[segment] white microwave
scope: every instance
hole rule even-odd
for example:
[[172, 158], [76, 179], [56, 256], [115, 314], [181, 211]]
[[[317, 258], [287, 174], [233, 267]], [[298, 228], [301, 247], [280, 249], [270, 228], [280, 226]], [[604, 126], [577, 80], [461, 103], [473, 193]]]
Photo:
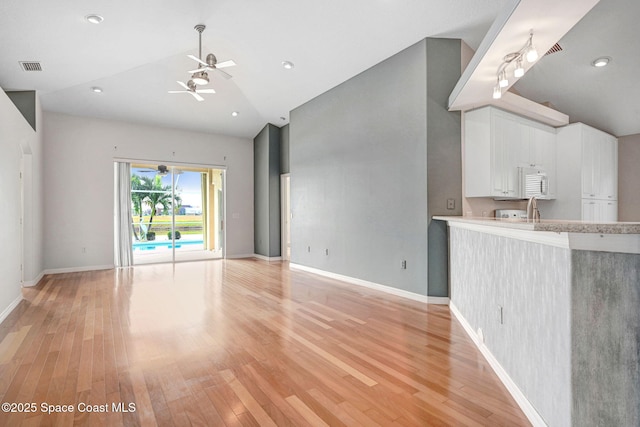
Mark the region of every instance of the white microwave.
[[535, 197], [538, 199], [550, 199], [549, 190], [549, 180], [547, 174], [542, 168], [530, 167], [518, 167], [519, 177], [519, 186], [520, 198], [527, 199], [531, 197]]

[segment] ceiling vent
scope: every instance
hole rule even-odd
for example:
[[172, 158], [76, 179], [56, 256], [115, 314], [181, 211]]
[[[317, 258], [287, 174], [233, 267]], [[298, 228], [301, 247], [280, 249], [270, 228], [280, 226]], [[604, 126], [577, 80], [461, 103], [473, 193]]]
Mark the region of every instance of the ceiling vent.
[[42, 71], [42, 68], [40, 62], [28, 61], [19, 61], [19, 62], [21, 66], [24, 71]]
[[551, 55], [551, 54], [559, 52], [563, 50], [563, 48], [557, 43], [556, 43], [546, 52], [544, 56]]

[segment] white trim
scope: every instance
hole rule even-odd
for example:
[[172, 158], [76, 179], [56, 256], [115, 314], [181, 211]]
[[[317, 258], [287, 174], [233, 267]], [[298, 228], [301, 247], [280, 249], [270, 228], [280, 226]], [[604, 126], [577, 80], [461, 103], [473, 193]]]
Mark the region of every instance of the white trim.
[[347, 283], [365, 287], [416, 301], [432, 304], [448, 305], [450, 299], [446, 297], [432, 297], [418, 294], [386, 285], [376, 283], [335, 273], [322, 270], [294, 263], [290, 263], [289, 265], [291, 269], [295, 269], [342, 281]]
[[44, 276], [45, 274], [45, 272], [43, 271], [33, 280], [28, 281], [24, 281], [22, 284], [23, 287], [29, 287], [36, 286]]
[[140, 159], [121, 157], [115, 157], [114, 155], [113, 160], [115, 162], [125, 162], [139, 164], [164, 164], [167, 166], [187, 167], [202, 168], [227, 170], [228, 166], [226, 165], [200, 164], [202, 163], [176, 162], [169, 160], [145, 159]]
[[257, 254], [253, 254], [252, 257], [262, 260], [270, 262], [275, 261], [281, 261], [282, 259], [282, 257], [281, 256], [275, 257], [268, 257], [263, 255]]
[[255, 254], [235, 254], [231, 255], [227, 255], [223, 258], [226, 259], [244, 259], [251, 258], [255, 257]]
[[571, 249], [578, 250], [610, 252], [636, 254], [640, 254], [640, 234], [608, 234], [586, 233], [569, 233], [569, 241]]
[[22, 300], [23, 299], [22, 295], [20, 295], [1, 313], [0, 314], [0, 323], [2, 323], [11, 313], [18, 305]]
[[471, 326], [452, 301], [449, 305], [450, 310], [461, 324], [469, 336], [485, 358], [501, 381], [532, 424], [535, 427], [546, 427], [547, 425], [543, 419], [516, 384], [501, 365]]
[[116, 265], [112, 264], [110, 265], [87, 266], [85, 267], [74, 267], [53, 269], [49, 269], [45, 270], [43, 274], [57, 274], [78, 272], [93, 271], [114, 269]]
[[552, 246], [568, 249], [570, 249], [568, 233], [564, 232], [534, 231], [532, 223], [521, 223], [517, 225], [523, 228], [512, 228], [513, 224], [507, 225], [501, 225], [497, 221], [495, 224], [487, 225], [472, 221], [446, 220], [449, 226], [493, 235]]
[[450, 297], [442, 297], [428, 296], [428, 303], [430, 304], [443, 305], [449, 305], [450, 301]]

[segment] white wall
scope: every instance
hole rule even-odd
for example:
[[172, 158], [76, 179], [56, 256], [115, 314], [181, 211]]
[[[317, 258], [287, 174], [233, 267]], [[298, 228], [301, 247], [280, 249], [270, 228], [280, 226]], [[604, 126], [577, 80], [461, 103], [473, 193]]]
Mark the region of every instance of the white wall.
[[44, 246], [45, 269], [50, 270], [113, 266], [114, 227], [113, 222], [114, 198], [113, 167], [114, 158], [150, 160], [160, 163], [188, 163], [227, 166], [227, 231], [226, 252], [228, 257], [253, 254], [253, 142], [249, 139], [138, 125], [128, 123], [44, 112], [45, 241]]
[[[0, 218], [2, 218], [2, 243], [0, 247], [0, 320], [4, 319], [21, 299], [21, 266], [24, 246], [26, 252], [32, 253], [30, 243], [22, 245], [20, 217], [22, 202], [20, 176], [22, 159], [31, 156], [32, 145], [37, 147], [38, 136], [0, 87]], [[37, 240], [35, 236], [30, 235], [30, 239]], [[33, 180], [30, 174], [29, 181]]]
[[43, 186], [43, 133], [42, 128], [43, 124], [42, 113], [39, 97], [35, 97], [36, 120], [36, 132], [30, 137], [29, 153], [23, 155], [24, 215], [23, 237], [24, 247], [24, 286], [36, 285], [43, 273], [44, 268], [43, 247], [43, 200], [44, 195]]
[[619, 175], [618, 180], [618, 217], [619, 221], [640, 221], [640, 192], [638, 188], [640, 181], [640, 133], [619, 138], [618, 156], [619, 158], [618, 171]]

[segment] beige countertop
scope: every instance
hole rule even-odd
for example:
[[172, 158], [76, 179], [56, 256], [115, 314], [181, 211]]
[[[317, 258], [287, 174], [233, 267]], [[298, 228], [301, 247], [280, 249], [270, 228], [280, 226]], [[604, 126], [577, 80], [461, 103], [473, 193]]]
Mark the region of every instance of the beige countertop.
[[640, 234], [640, 222], [616, 222], [600, 223], [584, 221], [554, 220], [541, 220], [534, 222], [525, 220], [513, 219], [506, 219], [487, 217], [442, 216], [434, 216], [433, 219], [447, 221], [481, 225], [485, 225], [497, 227], [533, 231], [541, 231], [561, 233], [585, 233], [608, 234]]

